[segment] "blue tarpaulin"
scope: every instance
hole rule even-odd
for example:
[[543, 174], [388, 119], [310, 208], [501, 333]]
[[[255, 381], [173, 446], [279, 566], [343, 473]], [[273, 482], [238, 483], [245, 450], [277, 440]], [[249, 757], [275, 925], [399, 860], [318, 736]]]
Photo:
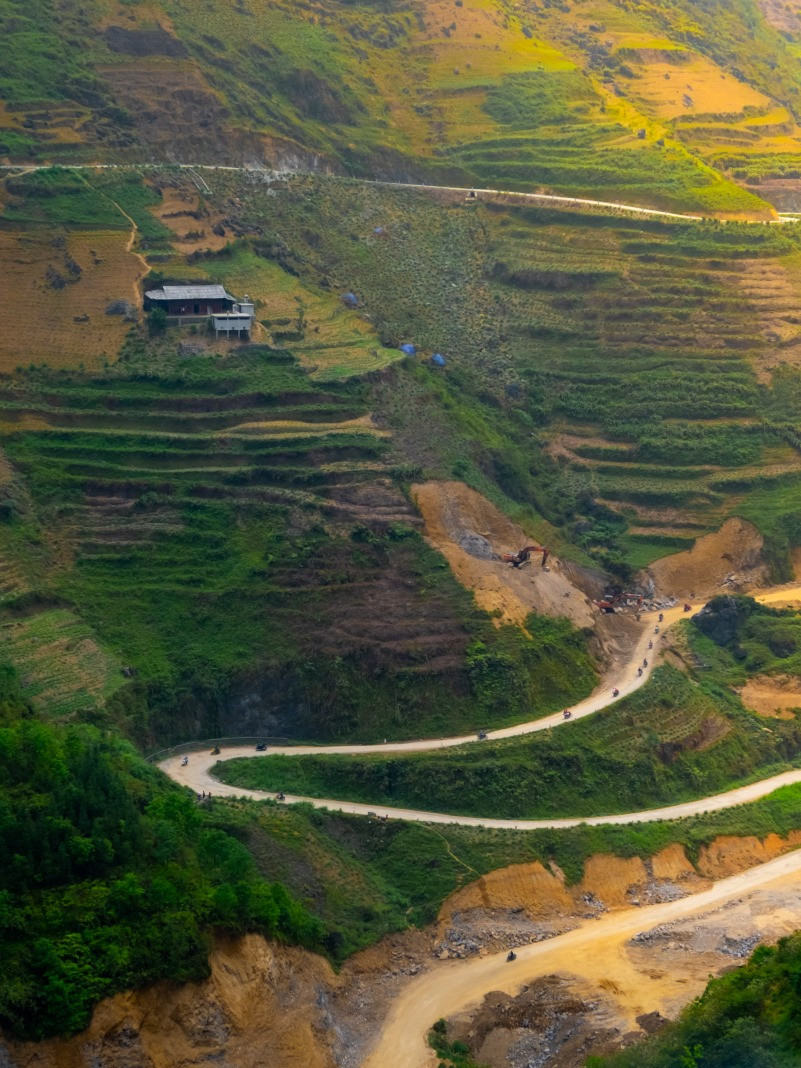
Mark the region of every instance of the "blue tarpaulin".
[[415, 345], [408, 343], [404, 343], [399, 346], [400, 351], [410, 356], [415, 355], [416, 351]]
[[341, 299], [344, 304], [350, 307], [357, 307], [359, 302], [357, 296], [352, 292], [349, 292], [342, 294]]
[[436, 353], [431, 356], [431, 362], [440, 367], [444, 367], [446, 364], [446, 360], [440, 353]]

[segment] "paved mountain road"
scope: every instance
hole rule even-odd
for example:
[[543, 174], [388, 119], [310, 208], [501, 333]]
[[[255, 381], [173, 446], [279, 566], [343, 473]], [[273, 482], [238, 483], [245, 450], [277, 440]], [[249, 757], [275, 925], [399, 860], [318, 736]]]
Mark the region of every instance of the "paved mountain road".
[[[584, 824], [596, 825], [625, 824], [674, 819], [715, 811], [756, 800], [783, 786], [801, 781], [801, 768], [792, 770], [709, 797], [660, 808], [619, 814], [534, 820], [473, 817], [286, 794], [286, 803], [305, 802], [315, 807], [361, 815], [371, 815], [418, 822], [519, 830], [567, 828]], [[488, 733], [488, 741], [516, 737], [559, 726], [569, 728], [575, 721], [603, 710], [644, 684], [652, 670], [660, 641], [669, 626], [685, 614], [681, 605], [665, 611], [659, 636], [655, 635], [656, 613], [646, 615], [642, 634], [627, 664], [612, 669], [597, 690], [588, 698], [572, 707], [572, 717], [566, 721], [560, 713]], [[211, 774], [211, 768], [220, 760], [259, 756], [251, 746], [225, 747], [218, 757], [206, 752], [190, 754], [188, 765], [182, 766], [182, 754], [176, 754], [160, 762], [161, 768], [173, 779], [198, 793], [259, 799], [275, 799], [275, 793], [223, 784]], [[469, 744], [484, 744], [474, 734], [440, 739], [428, 739], [372, 745], [292, 746], [271, 746], [265, 755], [345, 754], [354, 756], [388, 753], [425, 752]], [[763, 603], [801, 601], [800, 584], [758, 593], [755, 598]], [[650, 662], [640, 677], [636, 671], [646, 656]], [[612, 687], [620, 689], [619, 698], [611, 698]], [[647, 646], [652, 639], [655, 647], [649, 657]]]

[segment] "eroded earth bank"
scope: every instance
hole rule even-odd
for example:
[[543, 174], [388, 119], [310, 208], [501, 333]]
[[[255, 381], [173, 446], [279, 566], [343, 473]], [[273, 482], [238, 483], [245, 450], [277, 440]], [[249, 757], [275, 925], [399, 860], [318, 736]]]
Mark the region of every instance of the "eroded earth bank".
[[[479, 1061], [495, 1068], [580, 1068], [589, 1053], [608, 1051], [637, 1040], [663, 1023], [703, 990], [708, 978], [744, 961], [758, 943], [774, 941], [796, 927], [801, 902], [799, 875], [764, 870], [763, 884], [675, 921], [637, 926], [635, 912], [644, 906], [672, 902], [709, 889], [719, 880], [759, 866], [801, 844], [801, 830], [786, 838], [719, 838], [700, 850], [694, 864], [680, 845], [670, 846], [647, 860], [596, 855], [588, 860], [581, 883], [569, 887], [559, 868], [530, 863], [499, 870], [470, 883], [445, 901], [435, 926], [390, 937], [350, 960], [337, 975], [322, 958], [250, 935], [237, 940], [218, 939], [211, 956], [211, 975], [205, 982], [180, 986], [167, 984], [110, 998], [98, 1005], [88, 1030], [75, 1038], [37, 1043], [6, 1042], [0, 1049], [0, 1063], [20, 1068], [167, 1068], [209, 1063], [228, 1068], [352, 1068], [375, 1063], [372, 1054], [393, 1005], [424, 976], [446, 991], [455, 975], [465, 977], [472, 961], [502, 959], [509, 949], [553, 939], [553, 950], [542, 967], [532, 960], [528, 975], [514, 981], [515, 990], [482, 989], [478, 979], [472, 1006], [449, 1021], [451, 1036], [467, 1042]], [[559, 935], [616, 913], [633, 915], [623, 935], [600, 930], [589, 951], [560, 950]], [[425, 1001], [415, 1012], [427, 1014]]]

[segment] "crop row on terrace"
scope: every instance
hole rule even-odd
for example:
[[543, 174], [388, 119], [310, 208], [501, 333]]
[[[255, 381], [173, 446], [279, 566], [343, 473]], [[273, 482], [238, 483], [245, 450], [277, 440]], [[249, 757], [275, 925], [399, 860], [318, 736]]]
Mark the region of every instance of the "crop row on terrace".
[[780, 446], [768, 425], [752, 418], [763, 406], [764, 389], [758, 385], [751, 364], [767, 344], [759, 323], [760, 294], [748, 292], [745, 283], [757, 263], [778, 261], [793, 252], [794, 238], [733, 226], [634, 226], [624, 221], [611, 221], [602, 233], [531, 211], [515, 212], [514, 229], [499, 211], [490, 253], [503, 270], [493, 269], [495, 292], [513, 358], [531, 389], [539, 392], [554, 456], [583, 472], [591, 489], [648, 531], [618, 543], [638, 565], [665, 552], [682, 546], [671, 529], [678, 513], [712, 527], [753, 488], [791, 485], [801, 477], [801, 463], [793, 445]]
[[[152, 366], [152, 353], [132, 355], [102, 375], [59, 374], [41, 369], [1, 384], [0, 415], [4, 449], [30, 495], [30, 503], [0, 525], [0, 548], [17, 532], [44, 543], [45, 558], [29, 597], [10, 589], [5, 611], [11, 622], [31, 604], [33, 621], [44, 619], [40, 602], [71, 605], [96, 643], [119, 666], [106, 713], [75, 677], [75, 692], [58, 693], [53, 708], [60, 713], [89, 709], [113, 717], [138, 740], [174, 739], [189, 733], [240, 732], [237, 686], [260, 692], [257, 717], [262, 729], [299, 736], [366, 738], [475, 728], [478, 718], [508, 723], [521, 718], [539, 684], [526, 666], [532, 638], [508, 637], [498, 663], [524, 680], [485, 710], [465, 658], [468, 644], [479, 637], [492, 649], [503, 638], [415, 531], [418, 520], [397, 486], [416, 473], [368, 418], [364, 384], [318, 384], [281, 353], [255, 346], [225, 359], [204, 356], [181, 362], [159, 341], [153, 344], [165, 361], [160, 375]], [[559, 645], [559, 655], [576, 669], [548, 694], [548, 708], [590, 687], [594, 673], [580, 639], [571, 654]], [[57, 674], [56, 644], [40, 639], [27, 660], [41, 662], [29, 680], [33, 697]]]
[[[215, 198], [229, 205], [238, 199], [237, 224], [259, 230], [253, 246], [305, 280], [323, 279], [333, 289], [355, 291], [385, 344], [408, 340], [447, 357], [444, 373], [412, 365], [379, 386], [376, 400], [399, 448], [437, 477], [461, 477], [480, 490], [527, 506], [540, 537], [560, 538], [541, 517], [561, 526], [577, 517], [599, 530], [581, 541], [581, 550], [645, 562], [653, 558], [675, 545], [674, 523], [687, 521], [694, 530], [709, 529], [740, 507], [766, 479], [779, 492], [778, 471], [791, 478], [798, 461], [794, 442], [775, 428], [783, 416], [756, 370], [771, 352], [775, 330], [793, 332], [792, 287], [799, 240], [794, 228], [662, 221], [492, 201], [466, 204], [462, 198], [303, 180], [275, 188], [254, 176], [214, 175]], [[611, 537], [607, 517], [590, 514], [586, 503], [595, 496], [630, 518], [637, 541], [626, 542], [624, 522]], [[724, 495], [716, 484], [742, 467], [749, 469], [734, 494]], [[659, 514], [659, 497], [673, 494]]]

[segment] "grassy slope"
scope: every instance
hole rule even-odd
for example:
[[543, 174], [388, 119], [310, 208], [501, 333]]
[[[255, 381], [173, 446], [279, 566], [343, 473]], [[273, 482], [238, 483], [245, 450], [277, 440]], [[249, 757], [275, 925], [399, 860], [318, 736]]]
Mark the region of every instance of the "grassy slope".
[[[798, 94], [790, 43], [768, 24], [752, 0], [725, 7], [711, 3], [700, 21], [681, 3], [629, 7], [604, 0], [548, 6], [522, 16], [503, 2], [412, 0], [394, 6], [321, 0], [302, 7], [292, 0], [203, 8], [163, 0], [159, 5], [99, 0], [67, 15], [55, 31], [54, 0], [33, 0], [22, 15], [6, 0], [0, 18], [15, 29], [15, 55], [0, 84], [9, 115], [0, 122], [0, 144], [10, 156], [68, 160], [101, 154], [112, 158], [165, 158], [177, 151], [188, 160], [237, 162], [267, 156], [306, 159], [320, 153], [345, 173], [427, 176], [469, 184], [487, 180], [517, 188], [540, 186], [573, 193], [720, 212], [761, 211], [765, 203], [708, 165], [719, 160], [743, 172], [743, 149], [758, 156], [757, 177], [772, 173], [770, 160], [797, 158], [801, 147], [793, 116]], [[724, 91], [666, 115], [665, 82], [649, 75], [667, 56], [676, 77], [723, 79]], [[208, 116], [208, 129], [197, 128], [198, 108]], [[173, 95], [178, 85], [192, 105]]]
[[[786, 548], [794, 536], [782, 516], [800, 510], [801, 471], [791, 419], [797, 405], [797, 373], [791, 365], [799, 340], [796, 319], [798, 244], [796, 229], [642, 221], [552, 209], [434, 203], [424, 195], [304, 181], [269, 192], [259, 181], [217, 176], [215, 198], [240, 198], [239, 222], [258, 233], [253, 246], [307, 279], [356, 292], [385, 343], [410, 340], [450, 361], [444, 375], [421, 364], [377, 386], [377, 401], [401, 451], [436, 477], [459, 477], [492, 496], [500, 488], [536, 521], [537, 515], [561, 526], [561, 536], [606, 564], [623, 559], [637, 566], [689, 543], [697, 534], [740, 512], [753, 519], [774, 542], [778, 572], [787, 575]], [[771, 389], [761, 385], [784, 359]]]
[[624, 827], [581, 827], [564, 831], [509, 832], [450, 826], [443, 829], [394, 821], [385, 822], [315, 810], [301, 805], [288, 807], [267, 802], [256, 805], [233, 801], [218, 805], [215, 813], [223, 825], [237, 830], [255, 857], [257, 866], [267, 879], [281, 879], [332, 932], [328, 945], [337, 960], [391, 931], [432, 921], [446, 896], [482, 874], [513, 863], [556, 861], [571, 884], [581, 881], [586, 859], [596, 853], [648, 857], [675, 841], [684, 845], [691, 859], [696, 859], [700, 848], [719, 835], [765, 835], [774, 831], [784, 836], [801, 823], [801, 787], [787, 787], [759, 802], [723, 812], [685, 820]]
[[[10, 224], [46, 233], [125, 222], [112, 200], [140, 219], [144, 245], [164, 276], [214, 277], [238, 289], [251, 285], [274, 343], [288, 346], [304, 365], [326, 358], [310, 378], [280, 355], [181, 359], [170, 337], [146, 341], [134, 330], [119, 365], [93, 376], [38, 371], [8, 382], [0, 400], [0, 419], [10, 455], [32, 489], [35, 506], [11, 510], [3, 540], [11, 561], [39, 553], [37, 590], [72, 604], [119, 663], [136, 669], [139, 681], [115, 698], [130, 729], [143, 740], [239, 729], [226, 715], [244, 678], [277, 678], [286, 662], [310, 664], [275, 689], [280, 734], [367, 737], [447, 732], [526, 718], [532, 698], [546, 708], [574, 699], [579, 689], [560, 685], [539, 701], [523, 648], [493, 632], [430, 551], [405, 532], [411, 516], [396, 489], [376, 539], [362, 531], [388, 482], [402, 489], [408, 477], [459, 477], [488, 495], [559, 552], [624, 568], [681, 546], [732, 511], [752, 515], [770, 537], [778, 569], [801, 531], [792, 525], [801, 480], [791, 424], [797, 401], [794, 371], [777, 374], [774, 390], [761, 389], [751, 367], [768, 349], [756, 325], [766, 298], [745, 288], [751, 271], [785, 272], [798, 256], [794, 229], [639, 222], [581, 213], [434, 203], [424, 195], [306, 180], [272, 186], [255, 177], [215, 174], [206, 202], [244, 236], [222, 253], [176, 257], [146, 207], [158, 203], [158, 190], [190, 179], [165, 169], [142, 188], [130, 176], [45, 173], [13, 181], [5, 212]], [[514, 683], [498, 706], [478, 689], [467, 646], [484, 640]], [[404, 340], [414, 340], [425, 354], [361, 385], [339, 379]], [[52, 673], [45, 647], [32, 693], [44, 690]], [[346, 313], [337, 294], [353, 289], [363, 305]], [[445, 374], [429, 368], [425, 353], [445, 352]], [[366, 417], [371, 408], [392, 437], [381, 436]], [[316, 626], [295, 627], [301, 604]], [[129, 602], [116, 596], [120, 588], [138, 592]], [[376, 605], [386, 626], [375, 630]]]
[[801, 621], [793, 615], [757, 609], [730, 640], [743, 665], [738, 668], [732, 652], [721, 651], [709, 662], [699, 660], [708, 648], [702, 639], [689, 655], [705, 664], [694, 680], [671, 667], [660, 667], [644, 688], [600, 716], [542, 734], [464, 750], [395, 758], [281, 757], [240, 760], [221, 765], [222, 781], [250, 787], [279, 789], [308, 796], [340, 798], [473, 815], [487, 814], [512, 818], [600, 814], [653, 807], [723, 790], [734, 783], [765, 775], [800, 755], [801, 737], [796, 720], [776, 721], [767, 732], [760, 717], [746, 711], [726, 685], [747, 673], [795, 671]]

